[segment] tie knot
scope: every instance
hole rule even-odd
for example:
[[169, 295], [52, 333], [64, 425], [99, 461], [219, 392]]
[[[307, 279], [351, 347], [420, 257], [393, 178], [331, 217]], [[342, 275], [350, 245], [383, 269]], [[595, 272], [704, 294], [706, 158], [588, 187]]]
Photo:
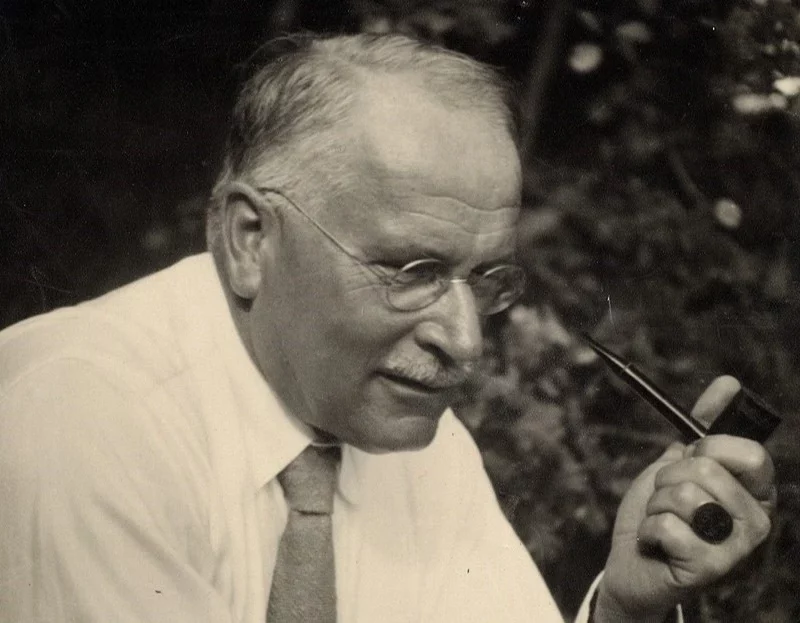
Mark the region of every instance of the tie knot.
[[338, 466], [340, 461], [341, 451], [338, 446], [318, 446], [310, 445], [278, 475], [289, 509], [305, 513], [318, 514], [331, 514], [333, 510], [333, 499], [337, 481]]

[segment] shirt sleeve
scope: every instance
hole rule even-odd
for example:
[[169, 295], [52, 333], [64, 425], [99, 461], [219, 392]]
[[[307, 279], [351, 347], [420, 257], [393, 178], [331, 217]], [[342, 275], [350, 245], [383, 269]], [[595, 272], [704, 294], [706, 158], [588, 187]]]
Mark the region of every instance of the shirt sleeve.
[[592, 606], [593, 600], [603, 574], [601, 573], [595, 579], [589, 589], [580, 607], [575, 619], [575, 623], [591, 623]]
[[[575, 623], [592, 623], [592, 607], [595, 595], [603, 575], [601, 572], [593, 582], [588, 591], [575, 619]], [[684, 623], [682, 606], [678, 605], [672, 615], [672, 616], [665, 619], [665, 623]]]
[[201, 466], [190, 445], [192, 431], [183, 428], [167, 404], [148, 403], [141, 386], [90, 362], [67, 358], [42, 365], [1, 389], [0, 400], [0, 623], [51, 623], [57, 621], [140, 623], [170, 621], [175, 623], [230, 622], [230, 614], [209, 580], [215, 569], [204, 514]]

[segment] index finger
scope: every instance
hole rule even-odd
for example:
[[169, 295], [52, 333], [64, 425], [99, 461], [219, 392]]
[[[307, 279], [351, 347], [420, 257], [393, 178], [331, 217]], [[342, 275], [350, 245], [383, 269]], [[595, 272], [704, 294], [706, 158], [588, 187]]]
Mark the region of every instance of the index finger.
[[696, 457], [703, 456], [713, 459], [726, 468], [758, 501], [774, 503], [775, 492], [774, 481], [775, 471], [773, 461], [765, 448], [756, 442], [745, 438], [726, 435], [710, 435], [698, 441], [687, 449], [687, 455]]

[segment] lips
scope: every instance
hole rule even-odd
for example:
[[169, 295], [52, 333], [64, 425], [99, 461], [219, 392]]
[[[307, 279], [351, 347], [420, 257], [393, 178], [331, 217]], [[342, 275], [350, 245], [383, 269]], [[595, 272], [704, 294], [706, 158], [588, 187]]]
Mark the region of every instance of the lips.
[[417, 392], [429, 394], [433, 394], [448, 390], [448, 387], [434, 386], [430, 385], [418, 380], [389, 373], [381, 373], [381, 377], [395, 384], [407, 389]]
[[380, 373], [381, 376], [395, 383], [417, 391], [432, 393], [451, 391], [456, 389], [465, 383], [468, 377], [468, 370], [460, 370], [444, 371], [440, 372], [434, 375], [416, 375], [402, 371], [394, 370], [382, 370]]

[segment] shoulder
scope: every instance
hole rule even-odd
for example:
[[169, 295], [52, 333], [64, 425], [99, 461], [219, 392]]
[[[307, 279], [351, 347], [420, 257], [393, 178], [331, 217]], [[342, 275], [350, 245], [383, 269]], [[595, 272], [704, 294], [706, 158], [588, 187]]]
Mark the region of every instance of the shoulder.
[[[202, 424], [174, 391], [164, 391], [164, 384], [157, 381], [152, 369], [131, 364], [114, 353], [65, 349], [48, 352], [46, 356], [28, 359], [18, 371], [4, 379], [0, 391], [0, 481], [17, 478], [38, 486], [64, 486], [84, 490], [109, 478], [118, 478], [123, 481], [139, 478], [165, 484], [178, 466], [201, 467], [204, 441]], [[108, 482], [108, 490], [113, 492], [113, 484]]]
[[96, 299], [71, 307], [63, 308], [28, 319], [0, 332], [0, 392], [7, 389], [19, 379], [60, 361], [77, 360], [95, 364], [111, 373], [119, 367], [125, 367], [129, 381], [133, 372], [139, 370], [143, 383], [147, 377], [154, 381], [174, 375], [181, 364], [179, 342], [185, 325], [184, 318], [190, 313], [180, 293], [181, 287], [188, 277], [208, 272], [208, 265], [199, 256], [181, 262], [171, 267], [122, 287]]
[[8, 487], [20, 485], [28, 488], [67, 487], [76, 493], [111, 495], [115, 489], [114, 480], [134, 486], [149, 482], [155, 494], [162, 484], [172, 492], [182, 487], [199, 487], [204, 438], [202, 424], [183, 395], [181, 379], [187, 365], [171, 325], [178, 321], [169, 292], [176, 271], [169, 269], [90, 302], [33, 318], [0, 332], [0, 477]]

